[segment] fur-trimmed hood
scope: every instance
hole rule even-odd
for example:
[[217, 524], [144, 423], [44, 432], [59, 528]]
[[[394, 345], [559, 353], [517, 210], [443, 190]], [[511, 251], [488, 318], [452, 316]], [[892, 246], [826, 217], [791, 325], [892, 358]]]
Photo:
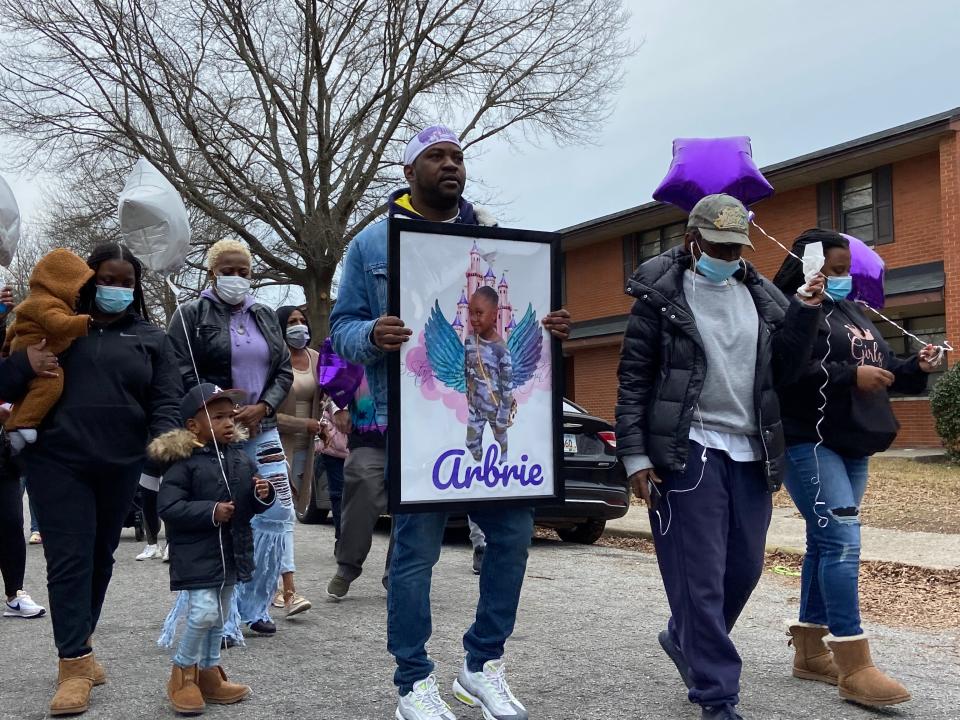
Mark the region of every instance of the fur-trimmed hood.
[[[203, 447], [191, 431], [181, 428], [163, 433], [150, 442], [147, 449], [149, 458], [154, 461], [166, 465], [190, 457], [195, 450]], [[237, 437], [235, 442], [243, 442], [249, 438], [249, 433], [245, 427], [237, 424], [236, 429]]]

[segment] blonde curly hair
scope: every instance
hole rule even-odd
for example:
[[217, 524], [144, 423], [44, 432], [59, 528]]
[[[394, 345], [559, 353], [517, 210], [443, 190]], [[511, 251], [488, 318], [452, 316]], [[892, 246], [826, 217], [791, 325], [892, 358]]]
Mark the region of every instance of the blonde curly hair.
[[239, 253], [245, 256], [249, 260], [252, 266], [252, 255], [247, 245], [239, 240], [231, 239], [224, 239], [215, 243], [208, 249], [205, 260], [205, 266], [210, 272], [215, 268], [220, 257], [225, 253]]

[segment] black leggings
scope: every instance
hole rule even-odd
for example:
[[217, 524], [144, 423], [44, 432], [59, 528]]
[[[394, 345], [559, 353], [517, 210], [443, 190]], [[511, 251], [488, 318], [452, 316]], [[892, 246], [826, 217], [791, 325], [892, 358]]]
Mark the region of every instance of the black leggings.
[[23, 509], [19, 478], [5, 474], [0, 474], [0, 573], [3, 579], [6, 597], [12, 597], [22, 588], [25, 573], [26, 547], [23, 530]]
[[157, 545], [160, 528], [160, 520], [157, 506], [158, 492], [141, 486], [140, 491], [142, 499], [142, 512], [147, 543], [151, 545]]
[[47, 586], [54, 638], [61, 658], [77, 658], [90, 652], [89, 639], [96, 628], [113, 571], [114, 555], [125, 520], [130, 510], [138, 485], [142, 463], [126, 466], [88, 466], [79, 468], [62, 464], [42, 453], [31, 452], [25, 456], [28, 487], [36, 506], [47, 566]]

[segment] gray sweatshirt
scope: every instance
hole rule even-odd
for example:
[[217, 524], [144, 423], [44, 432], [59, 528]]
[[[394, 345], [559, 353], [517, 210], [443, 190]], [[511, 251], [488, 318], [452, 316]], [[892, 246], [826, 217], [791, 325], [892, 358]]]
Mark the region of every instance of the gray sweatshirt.
[[705, 347], [707, 366], [706, 378], [699, 400], [698, 425], [701, 415], [704, 429], [733, 434], [754, 435], [758, 430], [756, 417], [754, 391], [757, 355], [759, 320], [755, 304], [747, 288], [735, 280], [720, 284], [712, 282], [698, 275], [694, 289], [694, 272], [684, 272], [684, 295], [693, 312], [695, 321]]
[[[697, 274], [694, 287], [694, 273], [688, 270], [684, 275], [684, 296], [693, 312], [695, 322], [704, 345], [707, 364], [707, 373], [698, 403], [699, 413], [695, 413], [691, 433], [700, 431], [701, 417], [704, 430], [735, 435], [752, 436], [758, 433], [754, 393], [759, 325], [759, 317], [751, 294], [743, 284], [734, 280], [717, 284]], [[648, 456], [639, 454], [623, 457], [628, 476], [653, 466]]]

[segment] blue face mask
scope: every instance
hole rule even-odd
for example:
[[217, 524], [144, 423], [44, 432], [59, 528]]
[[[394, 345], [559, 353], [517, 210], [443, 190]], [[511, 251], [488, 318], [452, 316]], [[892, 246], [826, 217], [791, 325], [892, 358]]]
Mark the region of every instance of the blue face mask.
[[710, 281], [718, 283], [724, 282], [734, 275], [741, 267], [741, 260], [729, 261], [725, 261], [714, 258], [702, 252], [696, 263], [697, 270]]
[[97, 285], [95, 300], [96, 305], [103, 313], [112, 315], [122, 313], [132, 304], [134, 297], [134, 290], [130, 288]]
[[852, 290], [852, 277], [849, 275], [845, 276], [835, 276], [827, 277], [825, 292], [830, 297], [836, 301], [844, 300], [848, 297]]

